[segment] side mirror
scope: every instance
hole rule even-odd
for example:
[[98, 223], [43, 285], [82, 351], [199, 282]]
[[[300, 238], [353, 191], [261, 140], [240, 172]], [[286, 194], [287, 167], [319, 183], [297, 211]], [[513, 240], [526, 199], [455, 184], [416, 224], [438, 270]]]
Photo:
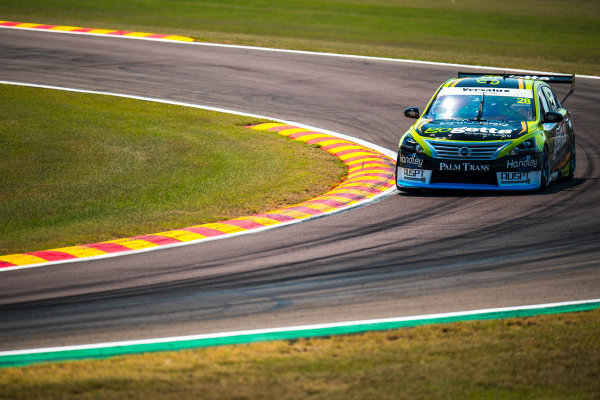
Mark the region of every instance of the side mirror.
[[563, 119], [563, 115], [557, 112], [551, 111], [549, 111], [543, 116], [542, 123], [557, 123], [562, 121]]
[[411, 107], [404, 109], [404, 116], [407, 118], [419, 119], [420, 113], [419, 108], [415, 107]]

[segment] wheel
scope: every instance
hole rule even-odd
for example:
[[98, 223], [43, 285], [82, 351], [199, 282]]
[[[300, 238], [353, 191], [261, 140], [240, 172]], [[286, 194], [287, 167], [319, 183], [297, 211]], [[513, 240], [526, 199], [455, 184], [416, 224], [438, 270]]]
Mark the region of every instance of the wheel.
[[542, 192], [546, 190], [550, 184], [550, 169], [548, 152], [547, 148], [544, 148], [542, 159], [541, 177], [540, 182], [540, 191], [543, 191]]
[[573, 135], [571, 142], [570, 153], [569, 168], [569, 172], [567, 176], [566, 175], [566, 180], [572, 180], [574, 177], [576, 170], [576, 159], [575, 142], [575, 138]]

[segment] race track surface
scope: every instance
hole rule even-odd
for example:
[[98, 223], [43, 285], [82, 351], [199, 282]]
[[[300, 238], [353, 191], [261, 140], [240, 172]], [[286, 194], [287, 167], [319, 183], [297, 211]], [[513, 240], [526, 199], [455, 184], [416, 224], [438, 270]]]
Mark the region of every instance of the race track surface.
[[[577, 172], [575, 181], [555, 183], [547, 193], [511, 193], [445, 192], [416, 195], [398, 194], [375, 204], [333, 216], [257, 234], [128, 256], [0, 273], [0, 350], [20, 349], [378, 318], [600, 298], [600, 142], [598, 105], [600, 101], [600, 80], [579, 78], [576, 91], [568, 100], [577, 136]], [[162, 98], [271, 116], [348, 134], [393, 149], [411, 122], [402, 116], [402, 109], [411, 105], [423, 108], [435, 89], [448, 78], [456, 75], [456, 67], [206, 46], [0, 29], [0, 79]]]

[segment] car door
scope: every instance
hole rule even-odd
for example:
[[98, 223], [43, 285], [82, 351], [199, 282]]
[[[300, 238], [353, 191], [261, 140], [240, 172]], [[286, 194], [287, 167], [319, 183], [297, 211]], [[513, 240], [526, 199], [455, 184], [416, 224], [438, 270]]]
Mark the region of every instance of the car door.
[[556, 124], [554, 135], [554, 147], [551, 156], [555, 163], [555, 169], [563, 169], [568, 161], [569, 147], [570, 144], [569, 139], [569, 116], [567, 110], [562, 107], [555, 94], [550, 87], [545, 86], [542, 87], [542, 91], [548, 103], [550, 111], [556, 111], [564, 115], [564, 119]]
[[[557, 168], [557, 164], [555, 154], [560, 148], [560, 140], [557, 147], [557, 141], [556, 141], [559, 123], [544, 123], [542, 124], [547, 140], [550, 171], [552, 174]], [[552, 109], [547, 97], [543, 86], [540, 86], [538, 90], [538, 100], [540, 111], [539, 119], [543, 120], [544, 116], [548, 111], [556, 111], [556, 105], [554, 105], [554, 110]]]

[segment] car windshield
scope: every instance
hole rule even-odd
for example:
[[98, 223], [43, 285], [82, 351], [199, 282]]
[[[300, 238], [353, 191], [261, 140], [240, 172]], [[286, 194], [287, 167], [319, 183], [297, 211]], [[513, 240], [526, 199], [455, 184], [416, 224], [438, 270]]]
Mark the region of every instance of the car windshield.
[[500, 89], [462, 88], [443, 88], [433, 102], [427, 113], [427, 117], [434, 120], [455, 120], [496, 121], [516, 122], [533, 120], [534, 116], [533, 96], [532, 91], [520, 89]]

